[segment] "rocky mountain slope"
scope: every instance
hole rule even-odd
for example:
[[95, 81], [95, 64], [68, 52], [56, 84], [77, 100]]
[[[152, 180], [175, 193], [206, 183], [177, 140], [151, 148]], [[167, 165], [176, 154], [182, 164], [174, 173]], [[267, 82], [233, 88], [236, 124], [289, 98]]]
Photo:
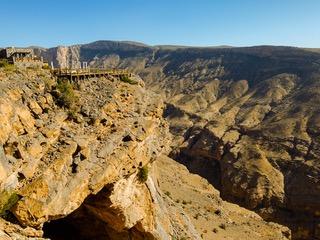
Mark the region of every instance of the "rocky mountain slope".
[[[291, 239], [290, 230], [285, 227], [281, 227], [275, 223], [262, 221], [264, 220], [253, 212], [222, 200], [217, 190], [205, 179], [195, 174], [190, 174], [186, 167], [165, 156], [161, 156], [154, 162], [152, 174], [157, 181], [168, 210], [170, 214], [174, 214], [173, 221], [173, 226], [181, 226], [181, 220], [186, 220], [183, 228], [177, 228], [176, 230], [181, 239], [204, 239], [208, 240], [217, 239], [256, 239], [256, 238], [268, 240], [269, 239]], [[185, 234], [189, 232], [197, 233], [190, 238]]]
[[[164, 106], [160, 96], [145, 89], [143, 81], [136, 75], [130, 83], [114, 78], [88, 79], [72, 84], [54, 79], [48, 70], [36, 69], [0, 69], [0, 216], [0, 239], [51, 239], [55, 240], [76, 239], [201, 239], [238, 239], [239, 235], [247, 239], [254, 239], [258, 236], [262, 239], [275, 239], [284, 240], [290, 238], [290, 230], [277, 224], [265, 222], [257, 215], [236, 205], [222, 201], [218, 192], [207, 181], [196, 175], [192, 175], [184, 168], [174, 161], [162, 155], [167, 153], [171, 138], [167, 122], [162, 118]], [[191, 204], [191, 197], [198, 200]]]
[[137, 73], [146, 81], [147, 87], [163, 95], [167, 104], [165, 115], [169, 121], [171, 132], [174, 136], [173, 149], [170, 156], [186, 165], [190, 170], [207, 178], [221, 193], [224, 199], [238, 203], [257, 212], [266, 219], [271, 219], [287, 225], [293, 230], [293, 237], [299, 239], [320, 238], [320, 200], [319, 174], [320, 112], [319, 104], [320, 94], [320, 53], [315, 49], [305, 49], [267, 46], [244, 48], [196, 48], [152, 47], [122, 42], [99, 41], [89, 44], [43, 50], [42, 55], [62, 66], [78, 65], [80, 61], [87, 61], [93, 67], [128, 68]]
[[[91, 233], [93, 228], [97, 226], [95, 234], [108, 236], [108, 239], [125, 239], [129, 234], [138, 237], [151, 236], [158, 239], [170, 239], [170, 224], [161, 222], [168, 220], [156, 215], [153, 201], [154, 197], [146, 184], [140, 183], [139, 176], [141, 169], [151, 163], [165, 147], [168, 135], [165, 121], [161, 117], [163, 105], [156, 95], [148, 92], [143, 88], [143, 82], [137, 78], [135, 80], [137, 84], [133, 85], [114, 79], [93, 79], [81, 82], [74, 91], [77, 110], [59, 107], [56, 100], [59, 96], [59, 91], [49, 72], [41, 70], [20, 70], [10, 73], [1, 71], [0, 91], [1, 145], [0, 151], [1, 155], [1, 213], [4, 218], [23, 227], [33, 228], [35, 230], [20, 230], [26, 237], [41, 236], [44, 229], [44, 236], [59, 239], [63, 229], [55, 228], [55, 220], [63, 218], [75, 211], [76, 219], [80, 218], [83, 210], [86, 214], [86, 219], [92, 218], [90, 228], [85, 228], [85, 225], [75, 225], [79, 230], [72, 233], [75, 240], [80, 229], [88, 231], [83, 235]], [[64, 239], [71, 239], [64, 235]], [[153, 185], [152, 180], [148, 184]]]

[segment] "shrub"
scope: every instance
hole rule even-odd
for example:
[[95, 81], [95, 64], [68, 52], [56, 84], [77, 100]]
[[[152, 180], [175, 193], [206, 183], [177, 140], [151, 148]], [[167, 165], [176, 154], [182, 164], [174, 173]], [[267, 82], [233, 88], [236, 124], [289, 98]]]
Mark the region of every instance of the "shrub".
[[226, 225], [223, 223], [219, 225], [220, 228], [225, 230], [226, 229]]
[[214, 213], [217, 215], [221, 216], [221, 214], [222, 214], [220, 209], [217, 209], [217, 211], [216, 209]]
[[0, 68], [3, 68], [7, 66], [8, 65], [9, 65], [8, 61], [3, 59], [1, 60], [0, 61]]
[[202, 215], [199, 213], [198, 213], [193, 217], [196, 219], [200, 218], [198, 217]]
[[21, 196], [20, 196], [16, 193], [13, 191], [4, 190], [0, 192], [0, 217], [5, 217], [9, 214], [9, 210], [20, 200]]
[[47, 70], [51, 69], [49, 65], [48, 64], [44, 64], [42, 67], [42, 69]]
[[144, 167], [139, 168], [139, 171], [137, 177], [138, 175], [138, 180], [142, 183], [146, 182], [148, 178], [148, 171], [149, 171], [147, 166], [142, 166]]
[[77, 118], [77, 112], [75, 108], [71, 108], [73, 109], [69, 109], [68, 114], [68, 119], [71, 120], [76, 120]]
[[9, 63], [6, 59], [2, 59], [1, 61], [0, 59], [0, 68], [2, 68], [6, 71], [8, 72], [16, 70], [16, 67], [12, 64]]
[[29, 65], [31, 66], [27, 66], [26, 69], [29, 70], [35, 71], [36, 70], [40, 70], [41, 69], [40, 66], [34, 65], [35, 66]]
[[71, 109], [75, 108], [76, 103], [77, 105], [78, 99], [74, 91], [73, 86], [68, 80], [59, 80], [57, 86], [55, 87], [59, 90], [60, 94], [58, 98], [58, 104], [61, 106]]
[[187, 240], [187, 238], [185, 237], [172, 237], [172, 240]]
[[165, 194], [166, 196], [171, 197], [171, 193], [168, 191], [166, 191]]
[[131, 79], [127, 76], [126, 75], [122, 75], [121, 77], [120, 75], [120, 81], [128, 83], [134, 85], [139, 83]]
[[55, 83], [54, 79], [51, 78], [44, 75], [42, 75], [38, 77], [41, 77], [45, 85], [45, 91], [47, 92], [51, 91], [52, 87], [52, 85], [53, 87]]

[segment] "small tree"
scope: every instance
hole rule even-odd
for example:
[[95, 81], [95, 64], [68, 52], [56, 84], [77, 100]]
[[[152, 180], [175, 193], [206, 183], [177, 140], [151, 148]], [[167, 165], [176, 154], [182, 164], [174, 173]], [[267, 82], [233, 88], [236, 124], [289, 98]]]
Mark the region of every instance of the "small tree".
[[60, 94], [58, 98], [58, 104], [62, 106], [70, 109], [74, 108], [78, 100], [78, 99], [74, 91], [73, 86], [68, 80], [59, 80], [57, 85], [56, 87], [58, 91], [59, 89]]
[[137, 175], [138, 176], [138, 180], [142, 183], [146, 182], [148, 178], [148, 171], [149, 171], [147, 166], [142, 166], [144, 167], [139, 168], [139, 171]]
[[21, 197], [15, 192], [13, 191], [4, 190], [0, 192], [0, 217], [1, 217], [5, 218], [8, 214], [11, 208], [19, 201]]
[[126, 75], [122, 75], [121, 77], [120, 75], [120, 81], [128, 83], [134, 85], [139, 83], [135, 81], [130, 78]]

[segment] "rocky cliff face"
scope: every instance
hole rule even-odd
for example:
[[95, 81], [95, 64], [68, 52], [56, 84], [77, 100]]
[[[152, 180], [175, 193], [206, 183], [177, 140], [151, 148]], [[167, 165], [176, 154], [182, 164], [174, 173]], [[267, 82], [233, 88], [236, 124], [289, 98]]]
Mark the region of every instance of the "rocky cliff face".
[[[81, 236], [85, 238], [87, 234], [104, 234], [109, 239], [127, 239], [128, 235], [137, 236], [148, 236], [153, 239], [169, 239], [170, 232], [170, 224], [162, 224], [163, 218], [156, 217], [154, 197], [148, 186], [153, 182], [141, 183], [137, 174], [143, 166], [147, 166], [164, 150], [168, 140], [166, 122], [161, 118], [163, 105], [156, 95], [146, 91], [141, 80], [137, 78], [135, 86], [115, 79], [93, 79], [81, 82], [75, 91], [78, 100], [76, 113], [71, 114], [69, 110], [59, 107], [55, 101], [55, 83], [48, 72], [40, 70], [29, 70], [21, 72], [19, 70], [14, 73], [1, 72], [0, 90], [1, 146], [0, 150], [1, 170], [1, 213], [4, 218], [14, 223], [19, 223], [24, 229], [12, 226], [12, 234], [20, 234], [25, 237], [42, 236], [42, 228], [46, 237], [59, 238], [62, 231], [55, 228], [56, 220], [74, 214], [68, 218], [83, 219], [88, 222], [92, 220], [92, 226], [97, 228], [95, 232], [78, 223], [66, 228], [66, 234], [73, 229], [73, 238], [82, 229], [87, 231]], [[6, 234], [14, 238], [6, 226]], [[70, 239], [67, 235], [62, 239]], [[69, 222], [67, 218], [62, 221]]]
[[[76, 47], [79, 53], [72, 61], [87, 61], [92, 66], [99, 66], [129, 68], [144, 78], [149, 88], [165, 96], [167, 107], [165, 114], [170, 123], [170, 129], [174, 136], [172, 157], [186, 165], [192, 171], [200, 174], [205, 177], [220, 190], [224, 198], [241, 204], [256, 211], [266, 219], [272, 219], [288, 225], [293, 229], [295, 238], [307, 239], [313, 237], [319, 237], [319, 205], [319, 141], [320, 55], [317, 51], [297, 48], [268, 46], [247, 48], [182, 48], [152, 47], [122, 43], [101, 41], [85, 45], [70, 47], [68, 51], [73, 52]], [[62, 63], [75, 54], [64, 57], [54, 57], [56, 63]]]
[[[247, 239], [255, 239], [257, 235], [264, 239], [290, 240], [290, 229], [273, 223], [268, 223], [252, 212], [222, 201], [217, 191], [211, 187], [207, 181], [198, 176], [192, 175], [183, 167], [161, 154], [166, 152], [170, 143], [170, 136], [167, 122], [162, 118], [164, 106], [159, 95], [145, 90], [143, 81], [136, 76], [128, 83], [115, 78], [87, 79], [69, 85], [63, 81], [57, 82], [48, 71], [36, 69], [0, 69], [0, 216], [0, 239], [9, 239], [117, 239], [201, 239], [224, 238], [237, 239], [241, 236]], [[190, 198], [199, 199], [191, 204]]]
[[256, 239], [257, 235], [261, 239], [280, 239], [291, 239], [290, 230], [286, 227], [270, 222], [263, 221], [263, 219], [253, 212], [222, 200], [217, 190], [205, 179], [195, 174], [190, 174], [186, 167], [165, 156], [161, 156], [154, 162], [152, 174], [157, 180], [166, 208], [172, 216], [172, 223], [180, 239], [204, 239], [208, 240], [217, 239]]

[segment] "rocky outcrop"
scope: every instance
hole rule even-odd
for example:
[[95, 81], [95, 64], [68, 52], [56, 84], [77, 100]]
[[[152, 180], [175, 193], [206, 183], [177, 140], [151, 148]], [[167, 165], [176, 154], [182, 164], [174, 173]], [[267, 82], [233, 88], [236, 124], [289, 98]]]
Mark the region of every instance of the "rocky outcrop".
[[34, 229], [34, 228], [29, 227], [23, 228], [16, 224], [13, 224], [0, 218], [0, 239], [3, 240], [13, 240], [11, 239], [26, 240], [30, 239], [37, 240], [43, 240], [42, 235], [43, 235], [43, 231]]
[[[151, 239], [169, 239], [170, 224], [162, 226], [160, 220], [156, 220], [154, 197], [146, 185], [140, 181], [137, 175], [142, 167], [151, 163], [166, 147], [168, 135], [166, 122], [161, 118], [163, 105], [158, 96], [143, 89], [143, 83], [137, 76], [134, 80], [137, 84], [128, 84], [114, 78], [106, 79], [90, 79], [74, 85], [76, 109], [63, 109], [56, 104], [56, 83], [48, 72], [41, 70], [18, 71], [14, 73], [1, 72], [0, 92], [1, 164], [1, 213], [4, 218], [14, 223], [19, 223], [25, 230], [14, 231], [26, 237], [41, 236], [35, 229], [44, 229], [44, 236], [52, 237], [50, 230], [54, 222], [71, 214], [78, 215], [84, 209], [90, 212], [92, 218], [103, 223], [99, 229], [110, 229], [109, 239], [118, 239], [119, 234], [125, 237], [129, 234], [147, 236]], [[105, 198], [105, 202], [95, 200]], [[53, 234], [59, 234], [58, 230]]]

